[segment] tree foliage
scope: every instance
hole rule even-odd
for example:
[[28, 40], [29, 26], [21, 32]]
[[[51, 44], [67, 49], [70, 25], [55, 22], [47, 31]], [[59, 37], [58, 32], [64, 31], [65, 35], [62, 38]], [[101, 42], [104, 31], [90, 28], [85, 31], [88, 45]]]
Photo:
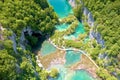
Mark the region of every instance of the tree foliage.
[[[28, 48], [28, 44], [26, 47], [26, 50], [23, 50], [20, 46], [19, 40], [20, 40], [21, 33], [24, 28], [29, 27], [34, 31], [40, 31], [44, 34], [51, 34], [54, 30], [54, 25], [58, 22], [58, 18], [56, 14], [52, 8], [48, 5], [47, 0], [8, 0], [0, 0], [0, 28], [1, 26], [6, 30], [2, 31], [0, 29], [0, 36], [4, 37], [3, 38], [3, 40], [0, 40], [0, 80], [39, 80], [47, 80], [48, 74], [49, 73], [45, 70], [40, 69], [36, 63], [35, 53], [34, 55]], [[33, 36], [29, 36], [25, 38], [30, 42], [31, 46], [35, 45], [38, 40], [36, 37]], [[14, 32], [15, 36], [16, 34], [15, 39], [16, 42], [10, 40], [10, 38], [13, 34]], [[17, 48], [17, 52], [19, 53], [15, 53], [13, 49], [13, 46]], [[14, 45], [15, 43], [16, 45], [16, 46]]]
[[[24, 27], [28, 27], [28, 26], [35, 30], [41, 30], [43, 32], [50, 33], [52, 33], [50, 32], [54, 30], [54, 24], [56, 23], [57, 19], [57, 17], [55, 13], [54, 13], [52, 8], [48, 6], [48, 2], [47, 4], [46, 0], [41, 1], [37, 0], [35, 0], [35, 3], [34, 0], [27, 1], [25, 0], [19, 0], [11, 1], [13, 0], [9, 0], [2, 2], [1, 0], [0, 3], [1, 5], [0, 14], [1, 12], [0, 17], [1, 17], [0, 22], [2, 24], [4, 28], [8, 28], [13, 30], [12, 31], [16, 33], [18, 35], [19, 35], [21, 31]], [[43, 26], [40, 24], [43, 23], [44, 21], [44, 24], [47, 24]]]
[[[103, 65], [100, 65], [104, 67], [109, 71], [107, 72], [111, 73], [113, 72], [112, 67], [116, 68], [115, 69], [115, 72], [118, 72], [120, 70], [119, 65], [119, 61], [118, 63], [119, 57], [116, 56], [119, 56], [120, 48], [120, 35], [119, 37], [120, 33], [120, 18], [119, 20], [120, 16], [120, 1], [118, 0], [83, 0], [84, 6], [87, 6], [88, 8], [92, 13], [94, 17], [96, 25], [97, 25], [97, 31], [101, 33], [102, 37], [105, 41], [105, 50], [104, 54], [105, 52], [108, 56], [107, 55], [108, 59], [106, 61], [106, 59], [103, 61], [108, 63], [104, 63]], [[103, 78], [106, 80], [115, 80], [109, 76], [106, 78], [103, 77], [107, 74], [103, 74], [105, 75], [100, 77]], [[108, 66], [104, 66], [104, 64], [108, 64]], [[107, 68], [109, 67], [110, 69]]]
[[[0, 50], [0, 78], [1, 80], [5, 80], [16, 79], [17, 75], [16, 77], [16, 69], [15, 71], [16, 67], [15, 64], [16, 66], [15, 62], [16, 64], [16, 59], [12, 56], [9, 54], [8, 54], [7, 50]], [[7, 76], [6, 77], [6, 75], [7, 75]]]

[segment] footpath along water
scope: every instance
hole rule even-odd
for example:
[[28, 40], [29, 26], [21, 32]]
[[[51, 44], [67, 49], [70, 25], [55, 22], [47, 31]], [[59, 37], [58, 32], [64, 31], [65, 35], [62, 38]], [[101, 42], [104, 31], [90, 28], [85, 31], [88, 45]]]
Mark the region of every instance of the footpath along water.
[[[66, 51], [66, 59], [66, 64], [61, 66], [63, 67], [61, 68], [57, 67], [60, 73], [59, 77], [55, 79], [48, 79], [51, 80], [94, 80], [90, 74], [84, 70], [78, 70], [72, 72], [74, 73], [70, 73], [70, 71], [66, 66], [66, 65], [70, 65], [75, 63], [76, 62], [80, 60], [80, 54], [78, 51], [77, 53], [73, 51]], [[48, 0], [48, 3], [52, 6], [54, 10], [57, 14], [59, 17], [59, 18], [63, 18], [69, 16], [67, 15], [73, 14], [72, 8], [71, 7], [67, 1], [68, 0]], [[65, 36], [66, 39], [72, 39], [73, 37], [76, 38], [80, 35], [78, 34], [81, 34], [85, 32], [84, 29], [83, 25], [80, 23], [79, 22], [79, 26], [75, 29], [75, 33], [72, 34], [68, 36]], [[65, 24], [60, 24], [62, 25], [57, 25], [55, 26], [57, 30], [62, 31], [67, 29], [69, 25]], [[56, 66], [58, 65], [53, 65], [52, 68], [55, 66]], [[48, 50], [49, 52], [49, 47]]]

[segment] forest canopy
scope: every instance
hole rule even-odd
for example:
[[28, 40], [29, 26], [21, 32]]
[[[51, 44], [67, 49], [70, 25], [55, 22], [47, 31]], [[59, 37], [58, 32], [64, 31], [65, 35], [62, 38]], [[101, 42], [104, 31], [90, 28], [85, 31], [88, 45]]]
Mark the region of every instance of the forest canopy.
[[[84, 6], [86, 6], [92, 13], [94, 17], [95, 21], [95, 25], [98, 25], [94, 27], [97, 27], [97, 32], [99, 32], [102, 36], [102, 37], [105, 42], [105, 53], [107, 56], [107, 58], [103, 60], [102, 59], [100, 60], [104, 62], [104, 64], [102, 65], [100, 65], [107, 69], [110, 74], [113, 74], [113, 72], [116, 72], [117, 75], [114, 74], [114, 76], [120, 76], [119, 74], [120, 70], [120, 56], [119, 58], [120, 54], [120, 1], [118, 0], [83, 0]], [[101, 78], [106, 80], [108, 78], [106, 74], [106, 79], [105, 76], [101, 76], [103, 77]], [[114, 80], [113, 78], [112, 80]]]
[[[20, 37], [23, 29], [27, 27], [28, 27], [35, 31], [41, 31], [43, 35], [44, 34], [51, 34], [54, 30], [54, 25], [57, 23], [58, 19], [58, 18], [52, 7], [50, 7], [46, 0], [7, 0], [0, 0], [0, 28], [2, 28], [5, 30], [0, 30], [0, 80], [25, 80], [29, 79], [36, 80], [46, 80], [49, 74], [46, 70], [42, 70], [41, 67], [40, 69], [36, 63], [35, 53], [34, 55], [29, 47], [29, 45], [25, 45], [26, 49], [24, 50], [21, 48], [20, 43]], [[30, 40], [34, 40], [35, 39], [35, 41], [33, 41], [33, 43], [34, 45], [37, 40], [34, 36], [29, 37]], [[13, 48], [15, 47], [15, 43], [17, 52], [14, 52]], [[12, 39], [14, 39], [13, 35], [17, 35], [15, 36], [15, 40]]]
[[10, 29], [18, 35], [20, 34], [21, 30], [25, 27], [30, 27], [34, 30], [41, 30], [42, 32], [49, 33], [54, 30], [54, 24], [55, 24], [57, 20], [57, 16], [53, 11], [52, 7], [48, 7], [48, 4], [46, 0], [28, 0], [30, 1], [24, 0], [6, 0], [2, 1], [4, 2], [0, 1], [0, 22], [4, 28]]

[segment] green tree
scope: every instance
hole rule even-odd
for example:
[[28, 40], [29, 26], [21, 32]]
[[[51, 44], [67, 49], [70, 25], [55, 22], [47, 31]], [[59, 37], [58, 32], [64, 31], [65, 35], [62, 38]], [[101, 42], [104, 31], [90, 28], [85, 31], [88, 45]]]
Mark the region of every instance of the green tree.
[[74, 15], [79, 19], [77, 20], [81, 20], [82, 16], [82, 5], [78, 5], [72, 10], [74, 11]]
[[0, 79], [3, 80], [7, 80], [16, 79], [17, 75], [16, 74], [16, 59], [14, 57], [9, 54], [8, 54], [7, 50], [0, 50]]
[[58, 75], [58, 70], [54, 68], [52, 68], [50, 74], [51, 77], [56, 78]]

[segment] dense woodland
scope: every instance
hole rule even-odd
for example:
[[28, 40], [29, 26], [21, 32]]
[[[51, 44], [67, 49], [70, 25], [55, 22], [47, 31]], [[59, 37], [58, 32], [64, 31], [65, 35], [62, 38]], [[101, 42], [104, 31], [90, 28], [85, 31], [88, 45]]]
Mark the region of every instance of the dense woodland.
[[[46, 80], [48, 76], [54, 77], [55, 76], [57, 71], [54, 69], [50, 72], [49, 73], [45, 70], [40, 69], [36, 63], [35, 53], [34, 55], [31, 51], [31, 45], [27, 44], [25, 50], [22, 49], [20, 45], [20, 39], [21, 33], [24, 28], [29, 27], [33, 30], [36, 31], [41, 31], [43, 35], [47, 34], [51, 34], [54, 30], [54, 25], [57, 23], [58, 19], [52, 8], [52, 7], [49, 6], [46, 0], [7, 0], [0, 0], [0, 27], [4, 28], [4, 30], [0, 30], [0, 80], [39, 80]], [[15, 41], [16, 39], [17, 49], [17, 53], [15, 53], [13, 49], [13, 45], [14, 41], [10, 40], [10, 38], [14, 33], [16, 36]], [[28, 42], [32, 43], [32, 46], [36, 44], [37, 40], [38, 39], [34, 36], [25, 37], [28, 39]]]
[[[110, 74], [115, 76], [116, 77], [120, 77], [120, 1], [118, 0], [82, 0], [84, 4], [83, 5], [87, 7], [92, 13], [95, 20], [95, 23], [94, 27], [95, 27], [94, 31], [99, 32], [100, 32], [101, 35], [105, 42], [105, 47], [103, 52], [101, 52], [101, 54], [106, 54], [107, 56], [106, 60], [105, 58], [99, 59], [94, 57], [96, 57], [100, 54], [98, 51], [94, 52], [96, 55], [97, 56], [92, 56], [92, 57], [97, 63], [101, 68], [101, 69], [98, 73], [98, 75], [102, 78], [100, 79], [107, 80], [115, 80], [113, 79], [117, 80], [114, 78], [110, 77], [110, 75], [108, 75]], [[108, 73], [109, 73], [109, 74], [106, 74]], [[104, 70], [105, 69], [107, 70]]]

